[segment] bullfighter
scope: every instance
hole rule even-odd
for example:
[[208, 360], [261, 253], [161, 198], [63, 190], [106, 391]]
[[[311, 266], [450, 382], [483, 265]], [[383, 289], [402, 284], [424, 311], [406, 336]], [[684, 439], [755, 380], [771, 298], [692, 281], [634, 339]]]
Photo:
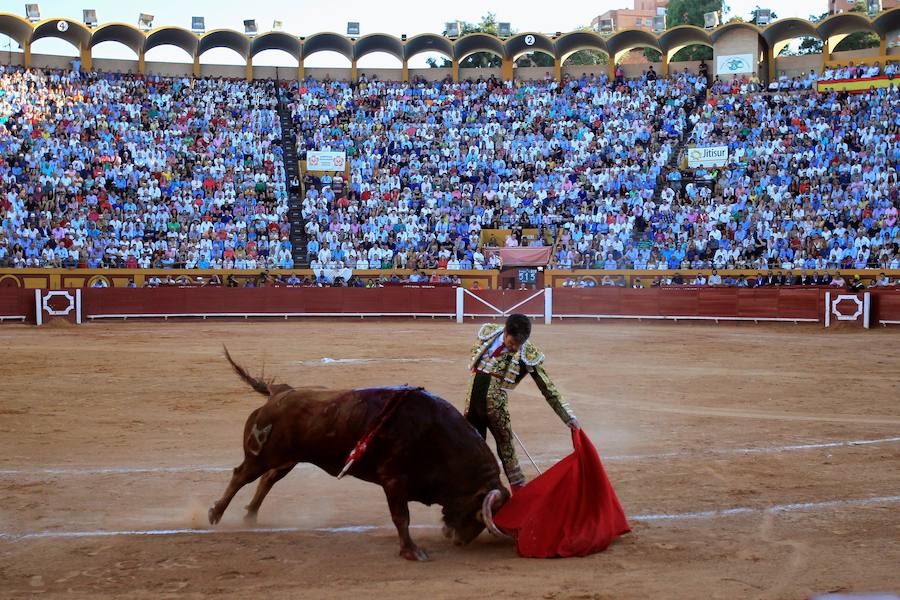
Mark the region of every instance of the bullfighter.
[[544, 355], [535, 345], [528, 341], [531, 331], [531, 321], [525, 314], [513, 314], [508, 317], [505, 326], [490, 323], [482, 326], [478, 333], [478, 338], [472, 349], [472, 359], [470, 365], [473, 376], [466, 400], [465, 416], [484, 439], [489, 429], [495, 440], [498, 454], [511, 487], [515, 492], [527, 482], [517, 459], [509, 416], [507, 391], [516, 387], [526, 374], [530, 374], [547, 402], [564, 423], [572, 429], [579, 429], [579, 424], [569, 404], [564, 399], [543, 368]]

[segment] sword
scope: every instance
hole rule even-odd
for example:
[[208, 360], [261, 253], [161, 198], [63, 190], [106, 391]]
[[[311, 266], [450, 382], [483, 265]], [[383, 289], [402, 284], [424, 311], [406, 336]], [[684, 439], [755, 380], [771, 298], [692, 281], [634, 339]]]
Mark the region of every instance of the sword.
[[532, 464], [538, 473], [542, 475], [542, 472], [524, 445], [521, 440], [515, 432], [516, 431], [512, 431], [513, 435]]

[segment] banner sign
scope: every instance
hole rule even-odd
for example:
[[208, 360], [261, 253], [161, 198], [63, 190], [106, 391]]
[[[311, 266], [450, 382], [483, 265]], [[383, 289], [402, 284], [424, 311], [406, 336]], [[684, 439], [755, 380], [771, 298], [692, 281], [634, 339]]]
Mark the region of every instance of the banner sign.
[[753, 54], [741, 54], [739, 55], [718, 55], [716, 63], [716, 75], [746, 74], [755, 72]]
[[871, 78], [866, 78], [843, 80], [821, 80], [817, 82], [817, 88], [819, 92], [826, 92], [845, 91], [849, 93], [862, 93], [867, 92], [871, 89], [884, 88], [889, 88], [892, 84], [892, 80], [883, 75]]
[[729, 154], [727, 146], [715, 146], [713, 147], [693, 147], [687, 149], [688, 168], [723, 166], [727, 164]]
[[346, 159], [345, 152], [323, 151], [307, 151], [307, 170], [312, 171], [345, 171]]

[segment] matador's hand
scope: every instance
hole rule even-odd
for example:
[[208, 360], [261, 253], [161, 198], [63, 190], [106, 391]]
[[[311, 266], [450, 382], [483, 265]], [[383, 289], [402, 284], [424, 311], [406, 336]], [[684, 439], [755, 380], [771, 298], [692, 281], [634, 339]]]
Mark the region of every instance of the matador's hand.
[[569, 421], [568, 421], [566, 425], [571, 429], [574, 430], [578, 430], [581, 428], [579, 423], [577, 419], [574, 418]]

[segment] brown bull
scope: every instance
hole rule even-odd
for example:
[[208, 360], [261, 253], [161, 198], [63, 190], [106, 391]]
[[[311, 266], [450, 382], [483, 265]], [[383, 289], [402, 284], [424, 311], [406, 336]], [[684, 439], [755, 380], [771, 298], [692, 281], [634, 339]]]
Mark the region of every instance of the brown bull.
[[[209, 523], [217, 524], [231, 500], [242, 487], [261, 477], [257, 490], [247, 509], [245, 520], [254, 521], [261, 504], [271, 487], [301, 462], [313, 464], [336, 477], [345, 465], [348, 455], [359, 441], [381, 423], [363, 456], [347, 472], [356, 478], [381, 485], [384, 490], [392, 518], [400, 537], [400, 556], [412, 560], [427, 560], [427, 554], [415, 545], [410, 536], [408, 502], [415, 501], [428, 505], [437, 504], [443, 506], [444, 534], [457, 545], [469, 544], [485, 527], [484, 518], [492, 528], [489, 515], [507, 500], [510, 494], [501, 484], [497, 460], [479, 435], [452, 404], [419, 388], [400, 387], [325, 391], [318, 389], [296, 389], [284, 384], [274, 385], [250, 376], [245, 369], [235, 363], [226, 350], [226, 356], [237, 374], [258, 393], [269, 396], [267, 402], [249, 415], [244, 430], [244, 460], [234, 471], [233, 477], [222, 497], [209, 510]], [[397, 405], [384, 420], [388, 404]]]

